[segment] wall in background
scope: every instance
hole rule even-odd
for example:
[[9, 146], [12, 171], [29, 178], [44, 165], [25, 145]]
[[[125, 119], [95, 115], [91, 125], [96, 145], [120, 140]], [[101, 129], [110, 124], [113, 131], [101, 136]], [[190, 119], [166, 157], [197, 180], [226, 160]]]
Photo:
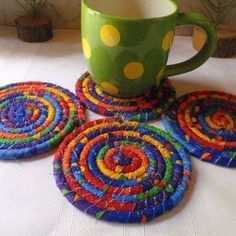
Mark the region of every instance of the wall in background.
[[[49, 15], [52, 19], [54, 28], [80, 28], [80, 0], [48, 0], [42, 12], [43, 15]], [[0, 0], [0, 24], [9, 25], [14, 25], [14, 21], [19, 15], [23, 15], [24, 13], [20, 7], [17, 4], [15, 0]], [[199, 11], [199, 0], [178, 0], [180, 7], [180, 11]], [[180, 34], [187, 34], [187, 35], [191, 34], [191, 27], [179, 27], [177, 31], [179, 35]], [[228, 17], [227, 21], [235, 25], [236, 19], [236, 14], [234, 10], [234, 14], [232, 13], [230, 17]]]
[[[54, 29], [55, 28], [79, 28], [80, 26], [80, 0], [47, 0], [47, 1], [43, 10], [42, 11], [42, 15], [47, 15], [51, 17], [52, 19]], [[18, 16], [23, 15], [24, 15], [24, 11], [18, 5], [15, 0], [0, 0], [0, 24], [9, 25], [14, 25], [14, 21]]]

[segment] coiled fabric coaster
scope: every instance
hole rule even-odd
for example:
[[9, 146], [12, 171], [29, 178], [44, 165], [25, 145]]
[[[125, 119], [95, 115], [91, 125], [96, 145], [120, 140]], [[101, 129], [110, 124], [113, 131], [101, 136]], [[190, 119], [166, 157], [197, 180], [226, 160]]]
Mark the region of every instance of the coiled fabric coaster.
[[147, 124], [128, 121], [122, 122], [106, 119], [86, 123], [67, 136], [60, 146], [55, 155], [53, 166], [54, 166], [54, 175], [57, 185], [65, 197], [76, 207], [82, 211], [103, 220], [124, 223], [133, 223], [150, 221], [175, 207], [182, 200], [190, 182], [191, 170], [191, 165], [188, 156], [186, 156], [184, 148], [178, 143], [168, 136], [165, 132]]
[[81, 76], [76, 85], [76, 91], [77, 95], [81, 101], [85, 104], [87, 108], [96, 113], [105, 116], [123, 116], [127, 120], [140, 121], [144, 122], [145, 121], [152, 120], [160, 117], [160, 116], [169, 106], [176, 98], [176, 94], [175, 90], [168, 79], [163, 79], [158, 88], [154, 87], [148, 91], [142, 96], [131, 98], [124, 99], [114, 97], [105, 93], [94, 83], [90, 74], [87, 72]]
[[180, 98], [174, 103], [172, 105], [166, 115], [163, 115], [162, 120], [167, 131], [187, 149], [189, 153], [203, 161], [209, 162], [215, 164], [228, 167], [236, 167], [236, 96], [222, 92], [208, 91], [200, 91], [198, 92], [190, 93]]
[[26, 82], [24, 83], [17, 83], [8, 85], [0, 88], [0, 159], [8, 160], [34, 156], [34, 155], [45, 152], [59, 145], [62, 139], [74, 129], [75, 125], [80, 124], [85, 120], [85, 110], [84, 108], [74, 94], [69, 91], [54, 84], [39, 82]]

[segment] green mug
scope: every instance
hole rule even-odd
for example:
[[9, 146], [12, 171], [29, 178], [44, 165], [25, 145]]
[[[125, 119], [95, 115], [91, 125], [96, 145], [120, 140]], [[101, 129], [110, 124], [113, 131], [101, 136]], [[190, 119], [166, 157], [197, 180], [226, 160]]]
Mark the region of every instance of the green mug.
[[[204, 63], [213, 53], [216, 46], [216, 32], [214, 27], [206, 17], [196, 13], [179, 13], [177, 4], [175, 0], [82, 0], [82, 44], [83, 50], [88, 66], [90, 72], [94, 81], [100, 86], [102, 90], [111, 95], [118, 97], [132, 97], [141, 95], [154, 85], [158, 86], [162, 78], [192, 71]], [[199, 26], [206, 32], [207, 40], [201, 51], [192, 58], [184, 62], [172, 65], [167, 65], [168, 56], [172, 44], [176, 25], [189, 24]]]

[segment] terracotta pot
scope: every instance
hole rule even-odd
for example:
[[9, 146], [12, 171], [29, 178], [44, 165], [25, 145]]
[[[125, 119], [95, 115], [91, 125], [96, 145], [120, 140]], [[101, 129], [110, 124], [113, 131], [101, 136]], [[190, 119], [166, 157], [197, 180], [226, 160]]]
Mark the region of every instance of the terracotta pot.
[[[217, 28], [217, 47], [213, 55], [211, 56], [215, 57], [224, 58], [228, 58], [233, 57], [236, 53], [236, 28], [231, 25], [219, 25]], [[199, 28], [194, 28], [193, 33], [193, 46], [196, 50], [200, 51], [204, 45], [206, 41], [206, 35], [204, 31], [203, 31]]]

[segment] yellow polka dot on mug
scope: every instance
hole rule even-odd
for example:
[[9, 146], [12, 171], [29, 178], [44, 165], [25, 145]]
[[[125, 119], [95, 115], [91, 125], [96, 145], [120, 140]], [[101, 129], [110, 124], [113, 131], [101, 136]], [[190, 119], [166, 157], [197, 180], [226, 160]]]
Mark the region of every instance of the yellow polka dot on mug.
[[158, 73], [156, 77], [156, 80], [159, 81], [163, 76], [164, 72], [166, 68], [166, 66], [162, 67], [161, 69]]
[[125, 75], [127, 79], [137, 79], [141, 77], [143, 75], [144, 71], [144, 67], [142, 63], [138, 62], [131, 62], [127, 64], [126, 64], [124, 68], [124, 75]]
[[84, 54], [87, 59], [90, 59], [91, 57], [91, 50], [90, 46], [88, 42], [84, 37], [82, 40], [82, 46]]
[[108, 82], [102, 82], [100, 85], [104, 91], [110, 94], [115, 95], [119, 93], [119, 89], [114, 85]]
[[171, 47], [173, 40], [174, 36], [174, 32], [173, 31], [169, 31], [164, 38], [162, 42], [162, 48], [164, 51], [168, 51]]
[[120, 41], [120, 37], [121, 38], [119, 30], [114, 26], [109, 24], [106, 24], [101, 27], [100, 33], [100, 37], [102, 41], [105, 45], [109, 47], [113, 47], [118, 45]]

